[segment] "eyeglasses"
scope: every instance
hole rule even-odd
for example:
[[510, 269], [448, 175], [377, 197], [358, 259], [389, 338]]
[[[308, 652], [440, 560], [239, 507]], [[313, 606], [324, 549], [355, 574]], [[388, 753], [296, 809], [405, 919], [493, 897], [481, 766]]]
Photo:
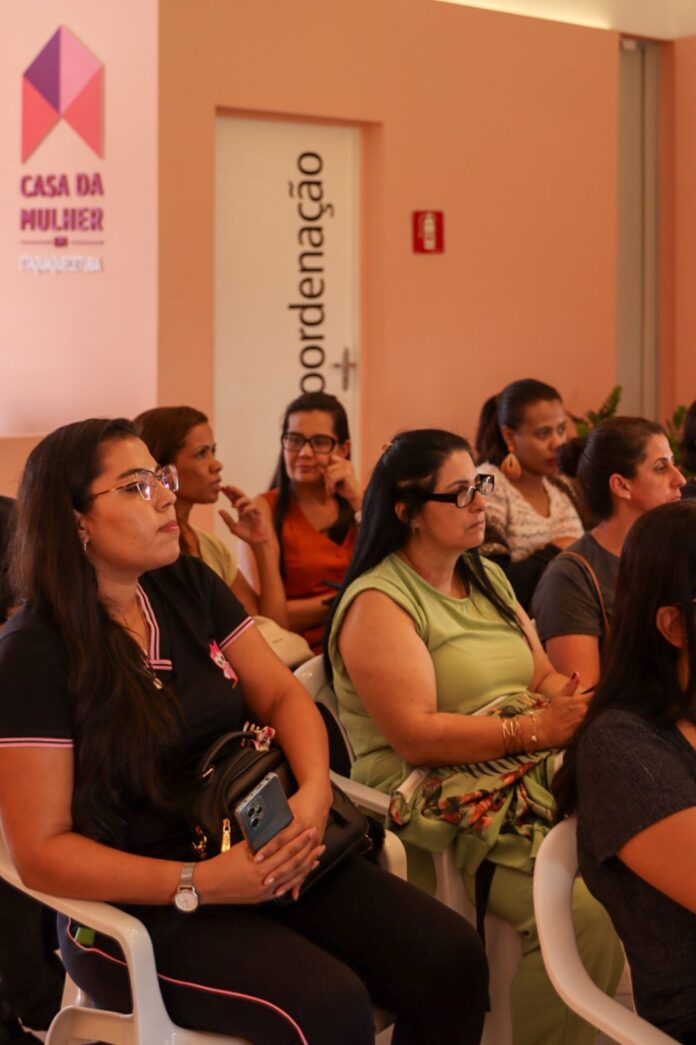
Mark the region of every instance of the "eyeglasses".
[[158, 484], [171, 492], [176, 493], [179, 487], [178, 471], [174, 465], [167, 465], [155, 471], [140, 469], [135, 473], [136, 477], [128, 482], [93, 494], [92, 499], [115, 491], [137, 492], [144, 501], [151, 501], [157, 488]]
[[287, 450], [293, 452], [298, 452], [302, 450], [305, 444], [309, 444], [312, 450], [316, 453], [331, 453], [338, 443], [338, 439], [327, 435], [316, 434], [308, 437], [296, 432], [287, 432], [282, 435], [281, 440], [282, 446]]
[[478, 474], [472, 486], [462, 488], [452, 493], [442, 493], [422, 494], [420, 500], [425, 501], [435, 501], [445, 503], [451, 503], [461, 509], [470, 505], [477, 493], [487, 498], [492, 493], [495, 485], [495, 476], [490, 474]]

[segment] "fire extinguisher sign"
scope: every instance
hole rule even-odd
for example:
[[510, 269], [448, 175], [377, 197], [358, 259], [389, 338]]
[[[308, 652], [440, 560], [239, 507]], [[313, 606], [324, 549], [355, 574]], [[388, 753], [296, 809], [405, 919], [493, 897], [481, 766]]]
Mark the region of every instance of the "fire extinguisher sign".
[[444, 252], [444, 211], [425, 210], [427, 211], [412, 211], [413, 253], [440, 254]]

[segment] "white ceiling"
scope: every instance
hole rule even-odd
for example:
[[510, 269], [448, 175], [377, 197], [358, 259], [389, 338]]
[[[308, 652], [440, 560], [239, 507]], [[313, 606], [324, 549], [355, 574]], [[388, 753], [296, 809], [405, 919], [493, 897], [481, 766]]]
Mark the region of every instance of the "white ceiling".
[[696, 35], [696, 0], [439, 0], [446, 2], [580, 25], [616, 30], [623, 33], [657, 39], [673, 39], [677, 37]]

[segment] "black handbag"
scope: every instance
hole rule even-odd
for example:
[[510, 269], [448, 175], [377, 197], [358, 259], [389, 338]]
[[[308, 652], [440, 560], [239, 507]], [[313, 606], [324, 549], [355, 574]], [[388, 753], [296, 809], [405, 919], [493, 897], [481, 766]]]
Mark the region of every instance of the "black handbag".
[[[201, 860], [223, 851], [242, 838], [233, 813], [234, 808], [271, 771], [276, 772], [288, 798], [297, 790], [297, 784], [282, 749], [272, 741], [273, 730], [247, 725], [244, 731], [230, 732], [220, 737], [205, 754], [196, 773], [194, 786], [188, 808], [188, 817], [194, 833], [193, 847]], [[332, 783], [333, 799], [323, 840], [326, 849], [319, 859], [319, 866], [309, 873], [302, 884], [301, 894], [352, 853], [367, 853], [371, 847], [367, 819], [342, 790]]]

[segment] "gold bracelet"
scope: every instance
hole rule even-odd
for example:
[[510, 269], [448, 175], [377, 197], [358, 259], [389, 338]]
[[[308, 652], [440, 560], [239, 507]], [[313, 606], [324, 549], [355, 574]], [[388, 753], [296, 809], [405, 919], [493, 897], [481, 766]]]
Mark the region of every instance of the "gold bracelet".
[[503, 737], [503, 749], [506, 754], [514, 753], [515, 749], [514, 745], [515, 739], [520, 737], [520, 728], [519, 715], [514, 717], [506, 718], [501, 717], [501, 722]]
[[530, 711], [530, 715], [532, 722], [532, 731], [529, 738], [531, 743], [535, 744], [539, 743], [537, 732], [536, 716], [534, 711]]

